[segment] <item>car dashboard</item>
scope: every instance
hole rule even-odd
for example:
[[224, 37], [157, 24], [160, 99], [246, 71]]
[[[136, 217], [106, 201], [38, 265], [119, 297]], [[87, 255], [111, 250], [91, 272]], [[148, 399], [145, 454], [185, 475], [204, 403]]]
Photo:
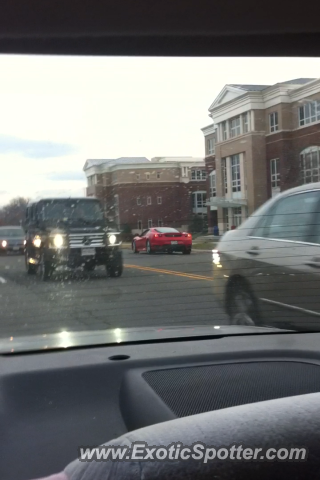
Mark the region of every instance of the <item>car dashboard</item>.
[[0, 479], [5, 480], [26, 480], [52, 474], [61, 470], [78, 456], [78, 448], [99, 445], [132, 430], [177, 418], [239, 405], [309, 393], [320, 392], [320, 333], [281, 333], [271, 334], [227, 336], [207, 339], [184, 340], [178, 339], [161, 342], [106, 346], [39, 353], [7, 354], [2, 356], [0, 362], [0, 404], [1, 408], [0, 429], [2, 436], [0, 459]]

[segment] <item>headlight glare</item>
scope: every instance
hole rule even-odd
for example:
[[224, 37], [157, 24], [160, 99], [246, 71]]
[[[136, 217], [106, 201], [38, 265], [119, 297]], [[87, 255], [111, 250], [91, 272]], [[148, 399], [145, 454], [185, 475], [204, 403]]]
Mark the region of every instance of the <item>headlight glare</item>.
[[41, 238], [39, 236], [35, 236], [34, 240], [33, 238], [33, 243], [36, 248], [39, 248], [41, 245]]
[[2, 242], [2, 247], [6, 248], [5, 247], [7, 246], [7, 242], [8, 241], [4, 240]]
[[109, 236], [109, 242], [112, 246], [113, 245], [115, 244], [117, 239], [115, 235], [113, 234]]
[[63, 239], [62, 235], [58, 234], [57, 233], [54, 237], [53, 242], [56, 248], [58, 248], [62, 247], [63, 243]]

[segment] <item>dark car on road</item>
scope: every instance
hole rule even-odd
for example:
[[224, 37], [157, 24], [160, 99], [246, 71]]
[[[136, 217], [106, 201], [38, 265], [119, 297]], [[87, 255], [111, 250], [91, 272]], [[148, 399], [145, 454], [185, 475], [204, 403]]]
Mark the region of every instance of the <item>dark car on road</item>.
[[25, 257], [26, 270], [30, 274], [38, 273], [44, 281], [59, 267], [63, 266], [73, 269], [80, 267], [87, 271], [92, 271], [98, 265], [105, 266], [107, 275], [113, 277], [121, 276], [123, 268], [123, 261], [119, 233], [109, 226], [98, 199], [82, 197], [84, 198], [46, 198], [28, 204], [24, 224], [26, 234]]
[[9, 252], [24, 254], [24, 244], [25, 236], [24, 231], [21, 227], [17, 226], [6, 226], [4, 227], [0, 227], [0, 253], [5, 254]]
[[284, 328], [291, 326], [298, 330], [319, 330], [320, 319], [320, 183], [306, 185], [289, 190], [271, 199], [235, 230], [227, 232], [222, 238], [213, 254], [214, 293], [226, 310], [233, 324], [268, 324]]

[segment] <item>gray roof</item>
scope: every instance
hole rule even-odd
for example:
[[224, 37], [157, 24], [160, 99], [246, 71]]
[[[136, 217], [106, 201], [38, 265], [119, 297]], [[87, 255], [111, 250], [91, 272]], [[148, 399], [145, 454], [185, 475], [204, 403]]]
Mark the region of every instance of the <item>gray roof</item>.
[[[247, 92], [258, 91], [262, 91], [272, 86], [273, 85], [259, 85], [233, 84], [228, 84], [232, 87], [236, 88], [241, 89]], [[317, 79], [313, 78], [297, 78], [299, 79], [295, 79], [277, 83], [274, 85], [286, 84], [299, 85], [303, 85]]]
[[234, 84], [228, 84], [232, 87], [241, 89], [249, 92], [250, 91], [261, 91], [269, 87], [271, 85], [252, 85]]
[[62, 197], [56, 196], [58, 197], [39, 197], [32, 199], [28, 202], [28, 206], [30, 206], [35, 203], [37, 203], [41, 201], [47, 202], [58, 201], [78, 201], [82, 200], [91, 201], [95, 201], [99, 200], [95, 197], [88, 197], [84, 196], [80, 197], [79, 196], [75, 197]]
[[121, 158], [113, 159], [88, 159], [86, 162], [86, 167], [88, 168], [92, 166], [97, 165], [107, 164], [111, 166], [113, 165], [124, 164], [150, 163], [149, 162], [151, 161], [145, 157], [119, 157]]
[[116, 164], [126, 164], [143, 163], [148, 163], [151, 161], [145, 157], [121, 157], [112, 161]]
[[317, 79], [313, 78], [299, 78], [297, 79], [291, 80], [283, 82], [279, 82], [279, 83], [284, 84], [297, 84], [302, 85], [310, 82]]

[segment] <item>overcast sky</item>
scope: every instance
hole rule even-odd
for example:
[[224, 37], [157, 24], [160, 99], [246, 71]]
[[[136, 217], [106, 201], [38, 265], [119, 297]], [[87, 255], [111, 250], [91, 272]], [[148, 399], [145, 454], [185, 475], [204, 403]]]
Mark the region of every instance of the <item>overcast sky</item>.
[[209, 124], [208, 108], [226, 83], [245, 83], [270, 84], [301, 77], [320, 77], [320, 59], [288, 59], [146, 58], [8, 56], [0, 56], [0, 160], [1, 164], [0, 205], [17, 195], [29, 196], [58, 195], [82, 195], [86, 184], [83, 168], [86, 158], [115, 158], [123, 156], [204, 156], [204, 143], [201, 128]]

